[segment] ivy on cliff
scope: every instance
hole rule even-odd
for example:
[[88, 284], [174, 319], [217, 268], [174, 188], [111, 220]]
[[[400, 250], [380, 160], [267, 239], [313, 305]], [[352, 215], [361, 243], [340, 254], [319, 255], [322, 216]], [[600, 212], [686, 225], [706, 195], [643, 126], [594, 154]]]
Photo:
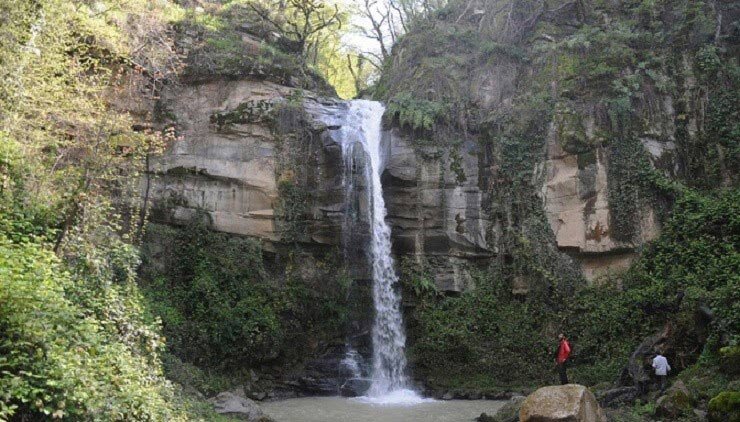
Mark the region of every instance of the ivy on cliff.
[[342, 329], [346, 315], [344, 276], [328, 263], [320, 263], [316, 269], [324, 268], [327, 274], [322, 280], [326, 288], [315, 288], [297, 274], [300, 270], [289, 265], [272, 274], [264, 264], [268, 261], [258, 240], [213, 231], [208, 228], [207, 215], [202, 215], [185, 228], [152, 227], [148, 245], [166, 245], [164, 255], [152, 255], [156, 250], [145, 249], [146, 260], [143, 288], [153, 314], [161, 318], [171, 353], [186, 362], [202, 368], [221, 371], [253, 368], [268, 362], [277, 363], [296, 358], [309, 337], [331, 337]]
[[[491, 200], [486, 209], [496, 229], [487, 235], [500, 255], [487, 270], [475, 273], [475, 290], [447, 298], [424, 290], [424, 267], [405, 272], [401, 280], [409, 294], [417, 296], [417, 306], [408, 312], [410, 355], [419, 375], [448, 388], [460, 383], [515, 384], [524, 380], [547, 383], [555, 378], [549, 367], [553, 337], [560, 329], [569, 333], [575, 344], [576, 380], [586, 383], [615, 380], [634, 346], [668, 323], [683, 339], [671, 345], [671, 352], [688, 364], [696, 359], [707, 336], [693, 320], [701, 305], [719, 312], [708, 328], [708, 354], [720, 344], [736, 344], [737, 308], [730, 303], [736, 299], [737, 227], [721, 220], [720, 213], [735, 215], [737, 142], [734, 93], [738, 84], [731, 23], [718, 28], [714, 13], [726, 13], [708, 1], [652, 1], [596, 2], [581, 10], [582, 2], [515, 2], [520, 7], [516, 16], [506, 15], [507, 2], [489, 2], [486, 16], [471, 15], [464, 2], [453, 2], [398, 42], [396, 54], [380, 81], [376, 95], [389, 100], [400, 92], [415, 99], [436, 99], [454, 108], [465, 103], [475, 109], [465, 126], [454, 111], [434, 123], [435, 139], [442, 142], [463, 137], [479, 138], [488, 172], [480, 180]], [[576, 265], [557, 248], [540, 199], [542, 168], [550, 123], [554, 123], [562, 148], [588, 166], [597, 157], [606, 157], [611, 236], [627, 243], [637, 241], [643, 211], [648, 203], [666, 225], [662, 237], [642, 249], [635, 265], [624, 277], [604, 280], [608, 285], [588, 287]], [[675, 127], [675, 156], [651, 158], [642, 142], [668, 127]], [[505, 54], [498, 48], [486, 49], [464, 36], [467, 30], [522, 54]], [[479, 94], [483, 88], [505, 90], [511, 76], [515, 88], [499, 102]], [[477, 75], [501, 74], [500, 80], [482, 82]], [[663, 109], [665, 97], [674, 101], [675, 114]], [[728, 231], [719, 237], [709, 227], [722, 224]], [[471, 59], [485, 50], [494, 56], [484, 60]], [[696, 259], [705, 253], [712, 258], [703, 267]], [[681, 182], [669, 181], [664, 175], [681, 177]], [[728, 191], [706, 189], [723, 185]]]

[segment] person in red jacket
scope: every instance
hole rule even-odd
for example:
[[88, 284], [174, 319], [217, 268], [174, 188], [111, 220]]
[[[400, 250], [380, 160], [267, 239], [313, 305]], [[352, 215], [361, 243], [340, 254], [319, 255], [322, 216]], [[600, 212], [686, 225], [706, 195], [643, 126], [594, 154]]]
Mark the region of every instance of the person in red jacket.
[[564, 385], [569, 383], [566, 371], [566, 365], [571, 352], [571, 348], [570, 344], [565, 336], [562, 333], [558, 335], [559, 343], [558, 347], [555, 354], [555, 363], [558, 369], [561, 384]]

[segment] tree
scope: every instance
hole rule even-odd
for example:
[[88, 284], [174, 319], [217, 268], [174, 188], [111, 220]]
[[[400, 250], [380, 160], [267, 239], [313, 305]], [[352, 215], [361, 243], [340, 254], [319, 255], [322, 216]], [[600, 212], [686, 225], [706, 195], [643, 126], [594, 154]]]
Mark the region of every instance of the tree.
[[361, 22], [355, 25], [356, 30], [365, 37], [375, 42], [379, 48], [374, 51], [366, 50], [361, 53], [376, 69], [380, 70], [384, 61], [390, 57], [392, 48], [400, 36], [409, 31], [410, 27], [419, 23], [432, 12], [444, 6], [446, 0], [359, 0], [356, 5]]
[[316, 35], [326, 29], [331, 28], [337, 30], [342, 28], [342, 15], [338, 6], [329, 7], [320, 0], [268, 0], [266, 4], [249, 3], [250, 8], [266, 23], [282, 34], [296, 42], [298, 50], [308, 57], [309, 52], [316, 50], [318, 43]]

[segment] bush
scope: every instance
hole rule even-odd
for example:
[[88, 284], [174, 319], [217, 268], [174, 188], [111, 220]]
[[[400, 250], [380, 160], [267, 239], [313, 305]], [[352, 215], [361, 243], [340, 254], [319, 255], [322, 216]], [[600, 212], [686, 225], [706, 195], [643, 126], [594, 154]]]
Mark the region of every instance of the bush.
[[152, 312], [162, 318], [165, 336], [169, 339], [169, 347], [186, 361], [211, 366], [234, 366], [238, 363], [256, 363], [282, 344], [283, 335], [276, 311], [276, 301], [262, 281], [265, 277], [261, 249], [257, 241], [251, 239], [231, 237], [209, 231], [203, 223], [196, 223], [187, 230], [179, 231], [171, 238], [173, 262], [167, 276], [159, 275], [149, 280], [144, 287]]
[[[109, 331], [109, 321], [96, 317], [90, 309], [81, 307], [69, 298], [81, 292], [80, 287], [51, 252], [36, 243], [12, 243], [4, 236], [0, 236], [0, 331], [3, 340], [0, 349], [0, 419], [12, 417], [29, 418], [67, 417], [88, 420], [182, 420], [183, 416], [171, 407], [172, 388], [162, 375], [157, 355], [162, 343], [156, 335], [136, 338], [147, 342], [133, 346]], [[111, 294], [125, 296], [127, 301], [136, 301], [135, 286], [109, 286]], [[100, 298], [99, 304], [105, 307], [105, 300]]]
[[708, 407], [711, 420], [732, 422], [736, 422], [740, 421], [740, 391], [724, 391], [709, 401]]
[[[552, 358], [557, 330], [566, 330], [573, 344], [572, 380], [589, 385], [617, 379], [631, 352], [643, 339], [669, 322], [677, 334], [671, 344], [672, 352], [690, 358], [684, 362], [690, 365], [698, 357], [691, 352], [702, 346], [695, 316], [700, 306], [709, 306], [715, 316], [708, 328], [708, 347], [715, 354], [721, 341], [737, 345], [740, 320], [738, 289], [740, 269], [740, 224], [736, 216], [740, 214], [740, 190], [730, 190], [711, 197], [688, 192], [676, 201], [673, 214], [664, 228], [663, 235], [647, 247], [631, 269], [623, 277], [623, 288], [606, 286], [582, 287], [569, 294], [563, 285], [555, 284], [547, 289], [530, 281], [533, 289], [524, 297], [514, 297], [509, 283], [513, 269], [502, 270], [492, 266], [488, 272], [476, 274], [476, 290], [452, 298], [417, 294], [418, 304], [408, 316], [411, 359], [422, 375], [440, 380], [465, 379], [484, 372], [504, 386], [526, 380], [532, 383], [553, 381]], [[408, 284], [418, 271], [402, 276], [402, 283]], [[680, 307], [676, 300], [678, 292], [685, 292]], [[562, 301], [551, 301], [550, 297], [562, 297]]]
[[342, 272], [322, 262], [313, 263], [314, 270], [321, 271], [321, 286], [311, 286], [292, 273], [293, 269], [289, 266], [275, 275], [268, 273], [259, 240], [210, 231], [201, 217], [188, 226], [180, 229], [161, 230], [162, 226], [153, 226], [151, 242], [162, 242], [168, 249], [163, 268], [146, 265], [143, 288], [153, 314], [162, 318], [164, 332], [168, 339], [169, 351], [186, 363], [194, 364], [202, 369], [228, 370], [245, 369], [286, 358], [305, 358], [305, 351], [301, 349], [309, 336], [336, 336], [343, 326], [346, 315], [346, 289], [342, 282]]

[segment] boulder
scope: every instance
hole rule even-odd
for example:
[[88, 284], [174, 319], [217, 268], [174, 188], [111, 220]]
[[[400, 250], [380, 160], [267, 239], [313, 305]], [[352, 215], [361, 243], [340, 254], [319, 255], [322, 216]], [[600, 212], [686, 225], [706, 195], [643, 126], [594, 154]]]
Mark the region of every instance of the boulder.
[[691, 396], [687, 388], [682, 381], [679, 380], [674, 383], [666, 392], [663, 396], [659, 397], [656, 403], [656, 416], [675, 418], [680, 415], [689, 411], [692, 409]]
[[250, 399], [235, 391], [228, 391], [220, 393], [215, 397], [209, 400], [214, 406], [214, 410], [218, 413], [242, 420], [258, 422], [266, 422], [272, 420], [266, 416], [258, 405]]
[[606, 418], [595, 397], [585, 386], [574, 384], [558, 386], [549, 386], [538, 389], [524, 400], [519, 414], [521, 422], [606, 422]]
[[495, 417], [487, 414], [488, 413], [483, 412], [481, 415], [474, 419], [477, 422], [496, 422], [496, 419], [494, 418]]
[[480, 422], [518, 422], [520, 410], [525, 398], [524, 396], [515, 396], [510, 400], [492, 416], [482, 413], [476, 420]]

